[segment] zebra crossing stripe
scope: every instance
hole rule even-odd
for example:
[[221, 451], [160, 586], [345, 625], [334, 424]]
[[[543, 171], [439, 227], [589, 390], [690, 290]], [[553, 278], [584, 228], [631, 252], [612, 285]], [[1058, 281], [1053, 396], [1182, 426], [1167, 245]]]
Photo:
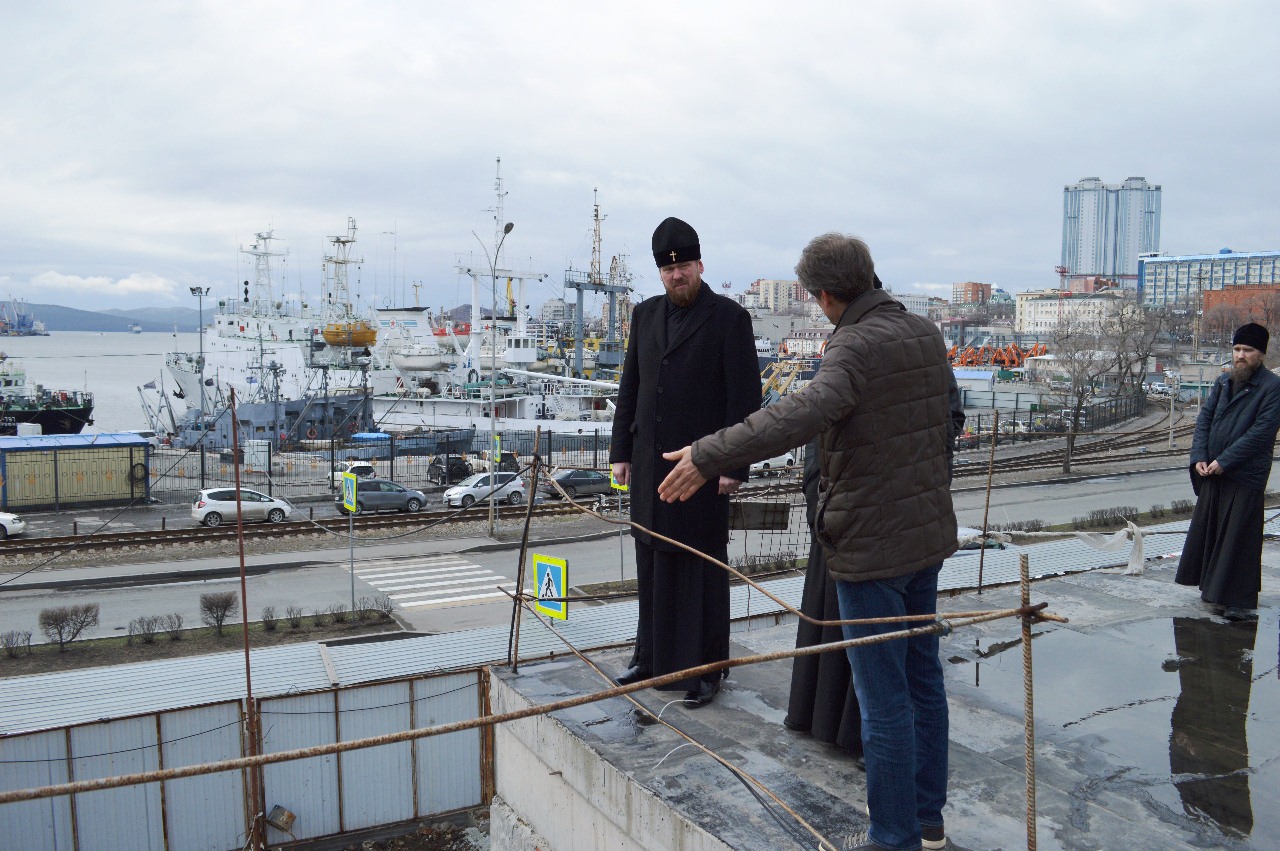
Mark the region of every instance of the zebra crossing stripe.
[[504, 579], [499, 575], [483, 569], [446, 577], [441, 577], [436, 581], [424, 581], [420, 578], [412, 582], [379, 584], [373, 586], [383, 591], [396, 591], [400, 590], [472, 583], [484, 581], [491, 579]]
[[407, 570], [373, 573], [357, 570], [355, 575], [367, 581], [373, 579], [390, 579], [394, 580], [403, 577], [408, 577], [422, 575], [449, 575], [468, 570], [481, 569], [479, 565], [469, 564], [462, 564], [446, 568], [434, 568], [418, 570]]
[[473, 594], [428, 600], [400, 603], [402, 608], [418, 608], [445, 604], [495, 598], [509, 599], [507, 595], [499, 591], [487, 593]]
[[456, 591], [461, 587], [472, 588], [489, 588], [514, 586], [514, 581], [506, 580], [497, 574], [469, 579], [435, 583], [424, 586], [417, 586], [420, 590], [388, 595], [390, 599], [397, 600], [428, 596]]

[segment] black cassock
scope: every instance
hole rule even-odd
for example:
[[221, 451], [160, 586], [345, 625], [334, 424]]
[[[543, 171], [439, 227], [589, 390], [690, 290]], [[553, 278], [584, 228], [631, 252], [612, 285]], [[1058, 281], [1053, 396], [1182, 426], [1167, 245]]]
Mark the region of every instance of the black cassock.
[[[718, 494], [718, 479], [710, 481], [688, 501], [668, 505], [657, 498], [657, 486], [674, 465], [660, 456], [742, 420], [761, 405], [760, 377], [750, 317], [740, 305], [711, 291], [704, 282], [692, 306], [676, 309], [664, 295], [648, 299], [635, 308], [613, 425], [610, 463], [631, 462], [631, 519], [640, 525], [724, 561], [727, 555], [729, 498]], [[728, 576], [722, 569], [649, 535], [636, 532], [640, 616], [633, 664], [647, 665], [657, 675], [728, 658]], [[698, 685], [691, 678], [665, 687], [669, 690], [690, 690]], [[724, 474], [745, 481], [747, 468]]]
[[[853, 686], [850, 666], [846, 651], [834, 651], [816, 655], [801, 656], [794, 658], [788, 710], [783, 723], [788, 729], [807, 731], [817, 740], [834, 745], [853, 754], [862, 754], [860, 709]], [[821, 544], [812, 535], [800, 610], [806, 615], [826, 621], [840, 620], [836, 583], [828, 573]], [[815, 439], [806, 447], [804, 482], [807, 512], [812, 529], [818, 495], [819, 465], [819, 444]], [[840, 626], [819, 626], [800, 620], [795, 644], [799, 648], [844, 640]]]
[[1175, 579], [1178, 584], [1199, 586], [1203, 601], [1228, 607], [1256, 609], [1260, 590], [1264, 511], [1264, 491], [1240, 484], [1220, 474], [1200, 479], [1198, 498], [1187, 534]]

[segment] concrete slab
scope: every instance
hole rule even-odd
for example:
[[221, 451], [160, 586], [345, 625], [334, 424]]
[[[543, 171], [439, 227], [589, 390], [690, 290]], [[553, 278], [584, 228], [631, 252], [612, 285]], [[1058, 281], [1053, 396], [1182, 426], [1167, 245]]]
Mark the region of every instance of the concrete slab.
[[[1280, 680], [1276, 679], [1280, 550], [1267, 546], [1260, 622], [1231, 623], [1200, 608], [1197, 591], [1172, 584], [1173, 564], [1153, 563], [1142, 577], [1101, 570], [1036, 582], [1033, 595], [1073, 622], [1037, 626], [1034, 641], [1038, 847], [1044, 849], [1153, 848], [1280, 848]], [[815, 848], [819, 843], [783, 810], [666, 727], [637, 724], [628, 701], [617, 698], [497, 730], [495, 819], [522, 826], [503, 837], [534, 836], [540, 848]], [[942, 640], [951, 709], [951, 783], [946, 818], [951, 849], [1008, 849], [1025, 847], [1022, 653], [1017, 622], [1003, 621], [959, 630]], [[715, 704], [697, 711], [667, 702], [680, 693], [639, 692], [643, 704], [767, 786], [837, 849], [864, 827], [865, 779], [845, 754], [783, 727], [791, 664], [785, 661], [735, 668]], [[495, 711], [601, 689], [607, 684], [576, 659], [521, 667], [518, 676], [495, 669]], [[735, 657], [792, 647], [796, 627], [787, 625], [733, 633]], [[1000, 588], [946, 598], [940, 608], [956, 611], [1015, 606], [1017, 589]], [[597, 654], [606, 671], [624, 667], [628, 650]], [[494, 849], [531, 847], [530, 842], [491, 836]], [[567, 803], [537, 806], [551, 796]]]

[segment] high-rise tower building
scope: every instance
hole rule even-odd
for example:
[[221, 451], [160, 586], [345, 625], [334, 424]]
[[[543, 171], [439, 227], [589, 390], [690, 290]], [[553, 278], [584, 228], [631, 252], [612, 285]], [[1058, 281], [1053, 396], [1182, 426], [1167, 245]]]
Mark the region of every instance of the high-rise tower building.
[[1064, 187], [1063, 230], [1061, 264], [1063, 277], [1100, 276], [1115, 280], [1130, 288], [1136, 288], [1140, 255], [1159, 251], [1161, 203], [1161, 186], [1149, 184], [1144, 177], [1131, 177], [1118, 185], [1105, 184], [1098, 178], [1088, 178]]

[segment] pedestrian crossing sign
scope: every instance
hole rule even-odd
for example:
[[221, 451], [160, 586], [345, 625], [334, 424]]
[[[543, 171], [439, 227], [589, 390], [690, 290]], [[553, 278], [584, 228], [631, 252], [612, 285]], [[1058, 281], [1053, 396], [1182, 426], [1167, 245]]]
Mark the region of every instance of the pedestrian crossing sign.
[[630, 488], [628, 486], [619, 483], [611, 470], [610, 475], [610, 485], [612, 489], [623, 492], [627, 492]]
[[537, 601], [534, 610], [553, 619], [567, 620], [567, 602], [553, 599], [567, 597], [567, 560], [534, 553], [532, 557], [535, 576]]
[[343, 472], [342, 477], [343, 506], [346, 511], [355, 513], [357, 505], [357, 478], [356, 474], [349, 472]]

